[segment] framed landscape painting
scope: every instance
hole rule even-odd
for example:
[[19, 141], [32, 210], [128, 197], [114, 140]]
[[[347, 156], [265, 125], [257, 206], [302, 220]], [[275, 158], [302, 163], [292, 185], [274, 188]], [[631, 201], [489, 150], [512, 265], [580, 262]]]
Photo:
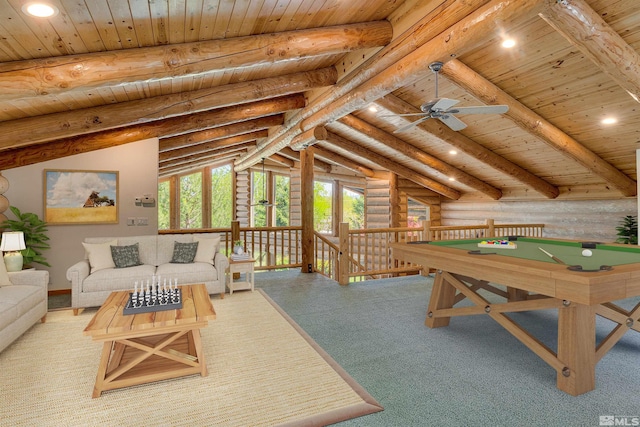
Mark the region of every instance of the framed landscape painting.
[[118, 171], [51, 170], [44, 170], [44, 221], [51, 225], [74, 224], [113, 224], [118, 223]]

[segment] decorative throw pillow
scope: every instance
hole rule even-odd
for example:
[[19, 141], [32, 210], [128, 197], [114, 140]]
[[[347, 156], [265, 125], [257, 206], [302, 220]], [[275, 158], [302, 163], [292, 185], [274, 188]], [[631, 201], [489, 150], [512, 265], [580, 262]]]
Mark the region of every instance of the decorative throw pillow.
[[117, 239], [112, 241], [101, 243], [82, 243], [85, 249], [86, 255], [86, 259], [88, 257], [91, 268], [91, 274], [102, 269], [111, 268], [115, 267], [110, 247], [113, 245], [117, 245]]
[[219, 251], [220, 240], [220, 236], [212, 237], [194, 236], [194, 241], [199, 243], [197, 251], [193, 262], [201, 262], [208, 263], [213, 265], [214, 263], [215, 254]]
[[198, 242], [186, 243], [174, 242], [174, 249], [172, 258], [171, 263], [181, 263], [181, 264], [194, 262], [199, 243]]
[[4, 260], [2, 257], [2, 253], [0, 250], [0, 287], [12, 285], [11, 281], [10, 281]]
[[136, 244], [125, 246], [111, 246], [111, 254], [116, 268], [124, 268], [141, 265], [139, 260], [139, 256], [138, 243], [134, 243]]

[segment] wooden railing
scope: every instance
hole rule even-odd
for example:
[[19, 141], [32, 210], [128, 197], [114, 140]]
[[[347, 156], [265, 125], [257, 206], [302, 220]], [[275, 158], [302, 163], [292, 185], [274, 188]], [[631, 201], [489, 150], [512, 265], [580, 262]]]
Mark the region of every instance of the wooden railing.
[[249, 252], [256, 261], [254, 270], [280, 269], [301, 267], [301, 241], [300, 237], [302, 228], [298, 227], [248, 227], [235, 230], [228, 228], [221, 228], [178, 230], [160, 230], [158, 234], [180, 234], [203, 233], [219, 235], [221, 239], [221, 251], [227, 255], [231, 255], [234, 241], [241, 240], [245, 250]]
[[246, 251], [250, 253], [256, 261], [254, 268], [257, 270], [278, 269], [301, 267], [301, 233], [302, 227], [258, 227], [254, 228], [239, 228], [239, 240], [241, 240]]
[[[532, 237], [542, 237], [543, 224], [505, 224], [495, 225], [492, 219], [483, 225], [455, 226], [431, 226], [430, 221], [424, 221], [421, 227], [406, 227], [350, 230], [348, 223], [341, 223], [337, 237], [315, 232], [313, 240], [314, 262], [314, 271], [333, 279], [344, 285], [354, 281], [389, 277], [405, 274], [416, 274], [422, 270], [422, 266], [403, 262], [392, 258], [390, 243], [424, 240], [450, 240], [518, 235]], [[231, 254], [234, 240], [241, 240], [245, 249], [256, 259], [255, 270], [297, 268], [302, 267], [302, 226], [276, 227], [239, 227], [236, 222], [231, 228], [188, 230], [161, 230], [160, 234], [208, 233], [220, 235], [223, 251], [227, 254]]]

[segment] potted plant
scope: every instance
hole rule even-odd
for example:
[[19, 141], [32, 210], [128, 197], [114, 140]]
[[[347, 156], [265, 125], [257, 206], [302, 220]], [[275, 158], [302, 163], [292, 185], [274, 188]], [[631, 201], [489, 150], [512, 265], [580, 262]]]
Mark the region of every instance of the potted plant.
[[623, 218], [618, 227], [616, 227], [618, 238], [616, 242], [620, 243], [638, 245], [638, 231], [637, 216], [628, 215]]
[[29, 268], [34, 267], [30, 264], [35, 263], [50, 267], [41, 251], [51, 248], [47, 242], [49, 238], [46, 233], [47, 229], [46, 223], [33, 213], [23, 213], [16, 207], [10, 205], [10, 209], [17, 219], [13, 220], [9, 219], [0, 224], [0, 229], [8, 229], [12, 231], [22, 231], [24, 234], [26, 249], [21, 251], [24, 261], [24, 268]]
[[241, 240], [235, 240], [233, 244], [233, 253], [236, 254], [240, 255], [244, 253], [243, 241]]

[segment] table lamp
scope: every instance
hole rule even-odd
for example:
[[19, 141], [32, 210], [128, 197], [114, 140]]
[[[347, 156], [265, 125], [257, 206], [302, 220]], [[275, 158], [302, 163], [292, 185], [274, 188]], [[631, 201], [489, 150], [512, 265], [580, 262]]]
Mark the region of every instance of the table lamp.
[[23, 266], [23, 254], [19, 251], [26, 249], [25, 241], [23, 232], [19, 231], [20, 232], [2, 232], [2, 239], [0, 243], [0, 251], [4, 252], [4, 260], [7, 271], [11, 272], [16, 271], [21, 271]]

